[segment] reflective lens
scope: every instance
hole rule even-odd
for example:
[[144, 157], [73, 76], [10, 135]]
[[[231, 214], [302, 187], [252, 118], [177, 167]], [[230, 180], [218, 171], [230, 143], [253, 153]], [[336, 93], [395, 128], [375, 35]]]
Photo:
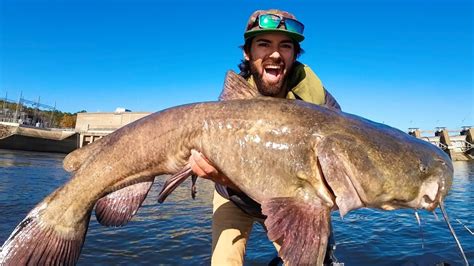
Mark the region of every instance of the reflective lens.
[[259, 18], [259, 25], [261, 28], [268, 29], [275, 29], [280, 25], [281, 19], [280, 17], [275, 15], [270, 14], [266, 14], [264, 15], [260, 15]]
[[284, 21], [287, 30], [301, 34], [303, 34], [304, 29], [304, 25], [301, 23], [293, 19], [287, 18], [286, 17]]
[[267, 29], [276, 29], [280, 26], [282, 19], [284, 22], [286, 30], [297, 33], [303, 35], [304, 25], [298, 21], [290, 18], [281, 18], [280, 16], [272, 14], [265, 14], [259, 16], [259, 24], [260, 28]]

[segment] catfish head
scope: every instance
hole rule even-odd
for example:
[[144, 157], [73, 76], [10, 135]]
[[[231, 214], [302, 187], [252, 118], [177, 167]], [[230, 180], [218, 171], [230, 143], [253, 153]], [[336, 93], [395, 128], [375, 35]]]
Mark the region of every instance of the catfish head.
[[451, 160], [447, 154], [435, 146], [425, 141], [418, 139], [398, 130], [367, 120], [362, 126], [359, 121], [365, 120], [352, 115], [344, 114], [348, 119], [343, 130], [334, 129], [334, 133], [323, 138], [317, 147], [318, 151], [318, 160], [325, 179], [336, 198], [336, 204], [342, 216], [351, 210], [363, 207], [379, 208], [385, 210], [391, 210], [405, 208], [434, 210], [445, 197], [452, 184], [453, 168]]

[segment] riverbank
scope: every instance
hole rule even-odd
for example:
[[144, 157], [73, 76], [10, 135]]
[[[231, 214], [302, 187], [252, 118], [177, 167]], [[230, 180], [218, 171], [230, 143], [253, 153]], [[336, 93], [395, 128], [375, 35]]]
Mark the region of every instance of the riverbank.
[[8, 124], [2, 123], [4, 124], [0, 124], [0, 149], [47, 152], [62, 153], [68, 153], [78, 148], [78, 135], [75, 131], [67, 130], [57, 130], [24, 126], [10, 123]]

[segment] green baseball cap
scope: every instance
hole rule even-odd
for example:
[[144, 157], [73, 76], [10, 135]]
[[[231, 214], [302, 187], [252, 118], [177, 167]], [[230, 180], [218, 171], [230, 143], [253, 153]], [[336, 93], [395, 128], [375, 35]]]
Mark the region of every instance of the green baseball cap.
[[246, 40], [259, 34], [274, 32], [279, 32], [283, 33], [287, 35], [294, 40], [298, 42], [303, 41], [305, 37], [303, 35], [304, 25], [296, 19], [294, 15], [288, 12], [275, 9], [268, 10], [258, 10], [253, 13], [250, 17], [247, 24], [246, 29], [244, 33], [244, 39]]

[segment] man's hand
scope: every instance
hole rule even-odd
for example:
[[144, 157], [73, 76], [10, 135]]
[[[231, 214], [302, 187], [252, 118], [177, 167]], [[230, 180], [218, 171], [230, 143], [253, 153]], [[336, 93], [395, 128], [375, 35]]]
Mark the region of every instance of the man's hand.
[[229, 178], [220, 172], [211, 164], [207, 158], [205, 158], [203, 154], [193, 149], [191, 151], [191, 155], [189, 159], [189, 163], [194, 174], [202, 178], [209, 179], [215, 182], [229, 187], [235, 190], [239, 191], [239, 189], [231, 182]]

